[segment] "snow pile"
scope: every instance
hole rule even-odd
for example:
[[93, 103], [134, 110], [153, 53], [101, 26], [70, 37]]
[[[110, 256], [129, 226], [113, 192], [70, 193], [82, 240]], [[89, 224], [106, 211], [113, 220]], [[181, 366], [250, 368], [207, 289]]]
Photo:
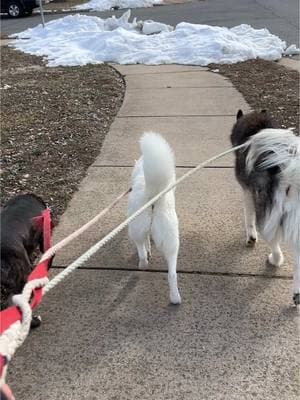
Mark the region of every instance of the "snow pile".
[[97, 17], [80, 15], [70, 15], [60, 19], [51, 21], [46, 24], [44, 30], [41, 25], [18, 34], [18, 39], [12, 43], [16, 49], [32, 54], [46, 57], [50, 66], [70, 66], [108, 62], [123, 64], [134, 64], [138, 63], [151, 65], [166, 64], [187, 64], [204, 66], [213, 63], [234, 63], [251, 59], [259, 58], [267, 60], [276, 60], [281, 58], [286, 48], [286, 43], [265, 29], [254, 29], [250, 26], [245, 24], [230, 28], [184, 23], [178, 24], [174, 30], [169, 26], [151, 21], [138, 21], [129, 22], [130, 10], [119, 18], [113, 17], [106, 19], [101, 19]]
[[86, 3], [73, 7], [73, 9], [82, 10], [90, 9], [97, 11], [103, 11], [113, 9], [136, 8], [147, 7], [151, 7], [155, 5], [161, 4], [163, 0], [91, 0]]
[[142, 32], [142, 33], [147, 35], [156, 34], [163, 32], [170, 32], [174, 30], [174, 28], [172, 26], [150, 20], [145, 20], [147, 21], [140, 21], [137, 25], [138, 28], [139, 26]]
[[292, 45], [291, 45], [285, 50], [283, 54], [285, 55], [283, 56], [288, 56], [299, 55], [300, 53], [300, 49], [296, 47], [296, 45], [294, 44]]

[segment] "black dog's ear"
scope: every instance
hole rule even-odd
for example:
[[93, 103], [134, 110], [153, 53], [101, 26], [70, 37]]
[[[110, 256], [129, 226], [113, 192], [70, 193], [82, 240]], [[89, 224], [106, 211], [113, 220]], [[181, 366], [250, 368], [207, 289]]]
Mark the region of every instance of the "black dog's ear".
[[243, 116], [243, 112], [240, 108], [237, 113], [236, 118], [237, 120], [241, 118]]
[[266, 114], [268, 112], [266, 111], [268, 110], [264, 109], [260, 111], [262, 112], [260, 113]]

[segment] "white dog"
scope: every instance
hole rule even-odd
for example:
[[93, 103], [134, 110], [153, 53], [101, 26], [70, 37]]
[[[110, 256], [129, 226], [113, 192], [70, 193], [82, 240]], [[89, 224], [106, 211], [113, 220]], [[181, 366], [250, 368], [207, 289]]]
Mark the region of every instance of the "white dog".
[[[168, 279], [170, 291], [170, 301], [174, 304], [180, 304], [181, 300], [177, 285], [177, 276], [176, 272], [177, 258], [179, 247], [179, 238], [178, 221], [175, 209], [175, 201], [174, 190], [171, 190], [135, 219], [129, 226], [129, 237], [133, 240], [136, 245], [139, 257], [139, 268], [144, 269], [148, 267], [148, 253], [150, 256], [150, 237], [152, 237], [156, 246], [163, 254], [168, 264]], [[129, 196], [128, 209], [128, 214], [131, 215], [136, 211], [155, 195], [175, 181], [175, 163], [173, 151], [163, 137], [153, 132], [144, 133], [140, 141], [142, 156], [136, 163], [132, 175], [132, 190]]]

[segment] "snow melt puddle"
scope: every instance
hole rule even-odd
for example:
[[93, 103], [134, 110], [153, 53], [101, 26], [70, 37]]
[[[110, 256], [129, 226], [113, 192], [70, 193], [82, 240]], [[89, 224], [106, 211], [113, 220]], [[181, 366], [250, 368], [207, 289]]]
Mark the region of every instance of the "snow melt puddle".
[[121, 64], [145, 64], [149, 65], [168, 64], [184, 64], [205, 66], [211, 63], [234, 63], [251, 59], [259, 58], [267, 60], [279, 60], [285, 53], [290, 54], [299, 50], [293, 45], [286, 49], [286, 43], [266, 29], [255, 29], [248, 25], [243, 24], [232, 28], [192, 24], [182, 22], [174, 28], [167, 25], [151, 21], [138, 21], [129, 22], [130, 10], [129, 10], [119, 18], [113, 17], [105, 19], [92, 16], [78, 15], [70, 15], [60, 19], [48, 22], [44, 28], [40, 25], [18, 34], [12, 45], [17, 49], [30, 54], [46, 57], [49, 66], [71, 66], [109, 62]]

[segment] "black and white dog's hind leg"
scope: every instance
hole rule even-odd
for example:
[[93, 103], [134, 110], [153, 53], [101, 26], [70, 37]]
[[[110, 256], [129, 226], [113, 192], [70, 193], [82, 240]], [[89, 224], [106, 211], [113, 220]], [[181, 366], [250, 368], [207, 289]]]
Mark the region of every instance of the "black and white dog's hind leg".
[[272, 265], [276, 267], [280, 267], [283, 263], [284, 261], [284, 257], [280, 247], [280, 239], [281, 235], [280, 232], [280, 228], [279, 228], [276, 233], [273, 239], [268, 242], [270, 246], [271, 250], [271, 252], [268, 257], [268, 262]]
[[300, 305], [300, 250], [299, 248], [294, 250], [294, 258], [295, 258], [294, 262], [294, 266], [293, 285], [293, 300], [295, 304], [296, 305]]
[[254, 246], [258, 239], [256, 228], [256, 217], [255, 206], [253, 196], [250, 190], [244, 189], [243, 188], [244, 198], [244, 213], [245, 217], [246, 239], [246, 246], [250, 247]]

